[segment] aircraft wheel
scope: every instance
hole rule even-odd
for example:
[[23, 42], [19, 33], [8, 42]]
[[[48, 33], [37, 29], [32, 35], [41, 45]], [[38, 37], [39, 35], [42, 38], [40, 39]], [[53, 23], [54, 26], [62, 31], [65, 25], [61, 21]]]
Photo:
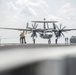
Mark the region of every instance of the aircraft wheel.
[[33, 39], [33, 43], [35, 44], [35, 39]]
[[55, 39], [55, 43], [57, 44], [58, 39]]
[[49, 44], [51, 44], [51, 40], [49, 38], [48, 43]]

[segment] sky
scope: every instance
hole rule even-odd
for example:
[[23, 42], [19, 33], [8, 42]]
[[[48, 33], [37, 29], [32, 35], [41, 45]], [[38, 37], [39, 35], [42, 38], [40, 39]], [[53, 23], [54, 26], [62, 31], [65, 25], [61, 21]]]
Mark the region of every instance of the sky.
[[[67, 26], [67, 28], [76, 28], [76, 20], [75, 22], [76, 18], [76, 0], [0, 0], [0, 27], [5, 27], [9, 28], [7, 27], [12, 28], [10, 27], [15, 28], [26, 28], [26, 23], [29, 22], [30, 27], [31, 25], [31, 21], [36, 20], [44, 20], [42, 19], [46, 18], [46, 20], [56, 20], [58, 21], [57, 25], [59, 28], [59, 26], [62, 22], [62, 27]], [[20, 31], [4, 30], [0, 30], [0, 35], [2, 38], [6, 38], [15, 37], [17, 38], [9, 39], [2, 39], [2, 42], [19, 42], [19, 37]], [[73, 31], [65, 33], [66, 38], [67, 37], [76, 36], [76, 31]], [[32, 38], [31, 40], [30, 35], [26, 35], [27, 42], [30, 42], [29, 39], [32, 41]], [[42, 43], [44, 40], [45, 39], [40, 39], [38, 36], [38, 40], [43, 40]], [[46, 39], [45, 42], [47, 42]], [[40, 25], [39, 26], [40, 28]]]

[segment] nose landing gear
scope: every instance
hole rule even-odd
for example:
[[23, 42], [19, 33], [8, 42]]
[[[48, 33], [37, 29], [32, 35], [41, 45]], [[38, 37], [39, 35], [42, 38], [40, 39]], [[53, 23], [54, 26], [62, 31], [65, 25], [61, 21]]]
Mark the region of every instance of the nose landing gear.
[[51, 39], [49, 37], [48, 44], [51, 44]]

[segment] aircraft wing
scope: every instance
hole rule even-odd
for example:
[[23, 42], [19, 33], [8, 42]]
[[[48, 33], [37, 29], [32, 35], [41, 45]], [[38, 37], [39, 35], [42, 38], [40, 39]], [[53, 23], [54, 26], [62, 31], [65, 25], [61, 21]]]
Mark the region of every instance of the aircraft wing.
[[76, 29], [63, 29], [65, 30], [61, 30], [65, 32], [68, 31], [76, 30]]
[[[0, 29], [4, 29], [13, 30], [24, 31], [32, 31], [33, 29], [27, 29], [29, 28], [25, 29], [15, 28], [0, 28]], [[34, 29], [36, 32], [41, 32], [46, 31], [43, 29]], [[46, 29], [47, 32], [49, 30], [47, 29]], [[51, 31], [51, 30], [50, 29], [50, 31]]]
[[42, 23], [55, 23], [59, 21], [33, 21], [31, 22]]
[[14, 28], [0, 28], [1, 29], [5, 29], [14, 30], [25, 31], [32, 31], [32, 29], [26, 29]]
[[[57, 32], [59, 30], [55, 29], [49, 29], [48, 31], [48, 29], [45, 31], [50, 32]], [[65, 30], [61, 30], [64, 32], [76, 30], [76, 29], [63, 29]]]

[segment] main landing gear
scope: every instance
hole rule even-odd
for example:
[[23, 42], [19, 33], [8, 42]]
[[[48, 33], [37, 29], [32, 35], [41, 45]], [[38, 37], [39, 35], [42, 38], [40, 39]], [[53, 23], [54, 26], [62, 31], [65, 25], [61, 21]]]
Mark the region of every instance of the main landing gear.
[[56, 38], [55, 41], [56, 45], [58, 41], [58, 38]]
[[35, 38], [33, 36], [33, 44], [35, 44]]

